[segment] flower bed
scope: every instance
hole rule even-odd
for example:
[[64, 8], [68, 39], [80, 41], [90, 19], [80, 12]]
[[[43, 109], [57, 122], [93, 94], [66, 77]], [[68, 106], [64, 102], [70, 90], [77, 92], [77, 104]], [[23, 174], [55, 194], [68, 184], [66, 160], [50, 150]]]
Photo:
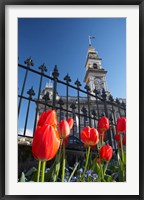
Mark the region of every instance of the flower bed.
[[[32, 144], [32, 153], [35, 159], [38, 160], [38, 168], [33, 167], [26, 172], [22, 172], [19, 182], [27, 182], [31, 181], [42, 182], [122, 182], [126, 181], [126, 118], [118, 118], [116, 126], [116, 131], [117, 133], [114, 138], [117, 143], [118, 149], [114, 151], [112, 147], [104, 142], [105, 135], [110, 127], [108, 118], [104, 116], [99, 119], [97, 129], [88, 126], [84, 127], [80, 134], [80, 138], [84, 146], [86, 151], [84, 152], [82, 157], [78, 157], [77, 161], [72, 166], [67, 162], [66, 147], [68, 143], [70, 132], [73, 126], [73, 119], [62, 120], [58, 125], [58, 123], [55, 110], [48, 110], [47, 112], [43, 112], [40, 116], [34, 136]], [[49, 168], [47, 164], [48, 163], [52, 160], [53, 161]]]

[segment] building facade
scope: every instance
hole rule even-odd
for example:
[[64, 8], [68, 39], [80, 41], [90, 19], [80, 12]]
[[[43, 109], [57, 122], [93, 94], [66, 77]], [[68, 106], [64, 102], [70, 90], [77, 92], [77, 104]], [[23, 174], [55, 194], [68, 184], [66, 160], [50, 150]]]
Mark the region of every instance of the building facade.
[[[118, 117], [122, 117], [126, 115], [126, 99], [114, 99], [109, 91], [108, 92], [106, 78], [107, 71], [103, 68], [102, 63], [102, 59], [98, 55], [94, 47], [90, 43], [88, 48], [85, 67], [85, 74], [84, 81], [86, 84], [86, 93], [80, 89], [81, 83], [77, 80], [75, 83], [77, 92], [77, 96], [71, 96], [68, 92], [68, 87], [74, 87], [70, 85], [70, 78], [68, 75], [65, 77], [67, 94], [66, 96], [59, 95], [59, 91], [57, 89], [55, 92], [55, 106], [57, 113], [58, 119], [59, 121], [73, 116], [74, 122], [74, 128], [70, 133], [79, 139], [81, 129], [88, 125], [97, 128], [97, 124], [98, 120], [102, 115], [106, 115], [110, 119], [111, 123], [111, 128], [114, 130], [113, 127], [115, 124]], [[53, 105], [54, 91], [54, 85], [51, 81], [44, 86], [46, 87], [42, 90], [39, 101], [44, 102], [47, 98], [47, 105], [43, 104], [38, 104], [37, 120], [41, 113], [46, 110], [51, 109], [51, 105]], [[114, 145], [113, 137], [115, 133], [115, 131], [109, 131], [109, 134], [107, 138], [112, 145]], [[85, 94], [80, 97], [80, 92]], [[58, 80], [57, 83], [58, 85]]]

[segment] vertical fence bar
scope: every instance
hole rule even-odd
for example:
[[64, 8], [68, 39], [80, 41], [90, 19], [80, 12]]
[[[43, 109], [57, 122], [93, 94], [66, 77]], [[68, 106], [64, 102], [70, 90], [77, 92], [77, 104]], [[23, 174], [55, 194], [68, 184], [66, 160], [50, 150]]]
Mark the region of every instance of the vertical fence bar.
[[103, 88], [102, 92], [102, 96], [101, 94], [104, 104], [104, 109], [106, 117], [108, 117], [108, 112], [107, 107], [106, 98], [107, 96], [104, 88]]
[[83, 106], [81, 110], [84, 115], [84, 128], [86, 125], [87, 112], [86, 108]]
[[122, 106], [126, 117], [126, 105], [124, 101], [123, 100], [121, 104]]
[[41, 98], [44, 99], [45, 103], [45, 107], [44, 109], [46, 112], [46, 107], [48, 103], [49, 99], [50, 101], [49, 92], [48, 92]]
[[[44, 72], [47, 72], [47, 69], [45, 65], [44, 64], [39, 67], [39, 68], [41, 71], [40, 81], [39, 86], [38, 95], [37, 99], [39, 100], [41, 89], [43, 77]], [[34, 127], [33, 131], [35, 131], [37, 121], [38, 107], [38, 103], [36, 103], [36, 107], [35, 118]]]
[[100, 116], [99, 110], [99, 107], [98, 98], [97, 98], [99, 93], [98, 90], [95, 89], [93, 92], [95, 93], [96, 102], [97, 112], [98, 120]]
[[[70, 107], [72, 110], [73, 115], [73, 119], [75, 119], [75, 111], [76, 107], [74, 101], [70, 106]], [[73, 137], [75, 134], [74, 135], [75, 132], [75, 127], [73, 125]], [[74, 136], [73, 138], [73, 144], [74, 142]]]
[[[25, 75], [23, 84], [21, 92], [21, 94], [19, 95], [23, 96], [24, 91], [27, 78], [28, 74], [28, 73], [30, 66], [34, 66], [33, 62], [31, 58], [31, 57], [27, 59], [25, 59], [27, 60], [23, 62], [28, 65], [27, 66], [27, 67]], [[20, 97], [18, 108], [18, 117], [19, 115], [22, 101], [22, 97]]]
[[89, 93], [90, 89], [88, 85], [86, 85], [85, 88], [87, 92], [88, 105], [88, 109], [89, 121], [89, 125], [91, 128], [91, 119], [90, 106], [90, 102]]
[[60, 114], [59, 119], [61, 122], [61, 112], [63, 107], [61, 106], [65, 104], [64, 103], [62, 99], [60, 98], [58, 102], [58, 103], [60, 106], [59, 105], [60, 109]]
[[76, 80], [75, 84], [77, 87], [77, 93], [78, 107], [78, 112], [79, 126], [79, 139], [80, 137], [81, 128], [80, 115], [80, 102], [79, 91], [81, 84], [77, 78], [77, 82]]
[[27, 93], [29, 96], [28, 105], [26, 114], [26, 118], [24, 128], [24, 137], [25, 135], [27, 126], [29, 111], [30, 106], [30, 102], [31, 100], [33, 95], [34, 97], [35, 93], [33, 89], [33, 86]]
[[111, 126], [110, 125], [110, 129], [112, 140], [111, 138], [112, 142], [113, 148], [116, 149], [116, 141], [114, 139], [115, 133], [115, 129], [113, 123], [113, 118], [111, 114], [110, 117], [111, 118], [109, 118]]
[[117, 108], [118, 106], [118, 111], [120, 115], [121, 118], [120, 104], [120, 102], [118, 98], [116, 98]]
[[113, 103], [114, 103], [114, 99], [113, 99], [112, 95], [109, 96], [109, 100], [111, 103], [111, 107], [112, 109], [111, 110], [113, 115], [114, 123], [115, 125], [116, 121], [115, 114]]
[[65, 80], [67, 85], [66, 86], [66, 117], [68, 120], [68, 88], [69, 82], [71, 82], [70, 76], [68, 74], [64, 77], [64, 81]]
[[52, 74], [53, 78], [54, 78], [53, 89], [53, 109], [55, 109], [56, 101], [56, 97], [57, 85], [57, 81], [59, 74], [57, 67], [57, 65], [55, 65], [54, 70]]
[[94, 118], [94, 126], [96, 129], [96, 113], [94, 109], [92, 112], [92, 114]]
[[[101, 94], [104, 104], [104, 107], [105, 115], [108, 119], [109, 118], [108, 113], [106, 99], [107, 101], [107, 95], [104, 88], [103, 88], [102, 92], [102, 96]], [[110, 130], [107, 131], [108, 136], [109, 144], [112, 145], [112, 141], [111, 134]]]

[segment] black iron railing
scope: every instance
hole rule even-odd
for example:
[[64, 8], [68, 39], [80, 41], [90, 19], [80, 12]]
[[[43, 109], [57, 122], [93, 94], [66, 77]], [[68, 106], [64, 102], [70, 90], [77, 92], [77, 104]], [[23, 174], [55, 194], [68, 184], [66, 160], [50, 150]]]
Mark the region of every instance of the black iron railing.
[[[97, 128], [97, 123], [99, 118], [103, 115], [108, 116], [111, 125], [109, 130], [107, 133], [107, 141], [116, 149], [116, 145], [114, 141], [116, 118], [126, 116], [126, 106], [125, 102], [118, 99], [114, 100], [112, 96], [107, 94], [107, 92], [103, 89], [101, 95], [96, 89], [92, 92], [87, 84], [85, 87], [85, 90], [81, 89], [81, 82], [77, 79], [74, 85], [70, 84], [71, 80], [70, 76], [68, 74], [64, 77], [64, 81], [58, 80], [59, 74], [57, 66], [55, 66], [51, 77], [46, 74], [47, 70], [46, 66], [43, 64], [36, 70], [32, 68], [34, 65], [31, 57], [24, 62], [27, 65], [18, 64], [18, 68], [23, 70], [23, 72], [25, 75], [21, 85], [21, 87], [18, 91], [18, 127], [21, 126], [21, 121], [23, 121], [23, 128], [21, 133], [18, 132], [18, 135], [26, 137], [33, 137], [34, 132], [36, 127], [37, 120], [40, 113], [49, 109], [55, 109], [59, 120], [66, 119], [69, 117], [73, 117], [75, 121], [71, 134], [79, 138], [82, 128], [88, 125]], [[42, 92], [43, 79], [51, 83], [52, 87], [52, 97], [50, 97], [50, 93], [48, 91]], [[37, 91], [34, 91], [33, 86], [30, 86], [30, 89], [25, 87], [30, 83], [29, 79], [33, 80], [31, 76], [35, 77], [36, 75], [38, 76], [37, 87]], [[61, 84], [65, 89], [65, 95], [58, 95], [58, 84]], [[31, 127], [32, 135], [27, 135], [28, 123], [30, 123]], [[73, 89], [77, 94], [73, 96], [70, 96], [69, 89]], [[30, 109], [33, 104], [33, 110], [30, 114]], [[28, 78], [28, 73], [31, 73], [30, 77]]]

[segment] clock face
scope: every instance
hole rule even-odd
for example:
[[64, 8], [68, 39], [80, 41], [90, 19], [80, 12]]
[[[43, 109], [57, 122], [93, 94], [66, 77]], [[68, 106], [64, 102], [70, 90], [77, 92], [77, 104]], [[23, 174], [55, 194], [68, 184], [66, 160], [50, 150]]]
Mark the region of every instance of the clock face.
[[100, 84], [100, 79], [96, 79], [96, 84]]

